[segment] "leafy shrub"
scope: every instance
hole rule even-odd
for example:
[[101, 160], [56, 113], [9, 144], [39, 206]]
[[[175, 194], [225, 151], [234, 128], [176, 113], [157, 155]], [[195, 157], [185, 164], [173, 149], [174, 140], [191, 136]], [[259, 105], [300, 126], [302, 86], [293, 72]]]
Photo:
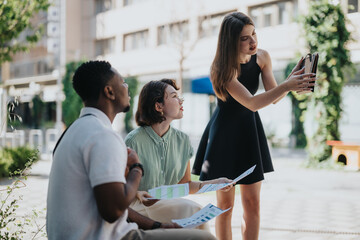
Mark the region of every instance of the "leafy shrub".
[[9, 173], [13, 173], [19, 171], [20, 171], [26, 168], [26, 164], [29, 160], [30, 158], [34, 158], [34, 162], [38, 161], [40, 157], [37, 149], [34, 149], [27, 146], [20, 146], [22, 147], [9, 148], [5, 148], [1, 150], [0, 151], [0, 157], [1, 155], [0, 164], [0, 177], [5, 177], [9, 176]]
[[9, 176], [9, 168], [12, 162], [12, 160], [10, 154], [7, 152], [0, 150], [0, 177], [4, 177]]
[[350, 41], [352, 40], [351, 33], [347, 28], [347, 20], [342, 8], [341, 4], [335, 4], [334, 1], [326, 0], [320, 1], [310, 1], [310, 7], [307, 15], [301, 16], [302, 27], [305, 31], [304, 35], [308, 46], [311, 53], [318, 52], [319, 58], [317, 78], [317, 85], [313, 94], [311, 94], [311, 104], [315, 106], [314, 113], [316, 123], [318, 123], [317, 129], [313, 137], [309, 139], [308, 149], [310, 161], [320, 162], [327, 160], [331, 157], [331, 146], [327, 145], [325, 141], [332, 140], [340, 140], [340, 132], [339, 127], [343, 109], [343, 105], [341, 96], [343, 87], [346, 81], [346, 72], [353, 72], [353, 66], [350, 56], [350, 52], [347, 48]]
[[66, 65], [66, 72], [64, 77], [62, 81], [63, 85], [63, 90], [65, 97], [65, 99], [62, 104], [62, 110], [63, 120], [66, 126], [68, 126], [78, 118], [82, 107], [83, 107], [83, 104], [81, 99], [77, 93], [75, 91], [72, 85], [72, 79], [74, 74], [76, 70], [81, 64], [85, 62], [84, 60], [76, 62], [71, 62], [67, 64]]
[[134, 100], [137, 93], [139, 83], [136, 77], [129, 77], [125, 79], [125, 81], [128, 85], [129, 94], [131, 98], [130, 99], [130, 108], [128, 112], [126, 112], [124, 120], [125, 125], [125, 129], [127, 133], [131, 132], [134, 129], [132, 125], [133, 114], [134, 104]]
[[[27, 178], [29, 169], [31, 169], [32, 164], [39, 159], [38, 151], [29, 148], [23, 147], [19, 151], [15, 151], [19, 149], [11, 149], [12, 151], [4, 150], [0, 151], [0, 156], [6, 156], [6, 158], [12, 160], [12, 153], [16, 152], [16, 155], [22, 155], [18, 153], [24, 152], [28, 155], [29, 151], [33, 153], [28, 158], [23, 169], [18, 169], [12, 173], [8, 174], [12, 177], [8, 178], [13, 181], [10, 185], [0, 188], [0, 240], [34, 239], [37, 236], [47, 237], [44, 231], [45, 223], [41, 226], [38, 222], [39, 214], [43, 214], [41, 211], [33, 210], [31, 214], [19, 215], [16, 212], [19, 207], [22, 200], [23, 200], [22, 195], [15, 194], [18, 189], [27, 186], [24, 182]], [[10, 166], [10, 161], [5, 163]], [[1, 158], [0, 160], [4, 160], [5, 158]], [[25, 157], [21, 157], [22, 160]]]

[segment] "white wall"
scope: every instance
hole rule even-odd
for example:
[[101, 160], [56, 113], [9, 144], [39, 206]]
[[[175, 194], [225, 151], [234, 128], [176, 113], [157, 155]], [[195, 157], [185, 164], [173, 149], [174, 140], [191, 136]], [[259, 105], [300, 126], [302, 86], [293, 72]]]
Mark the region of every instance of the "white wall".
[[[147, 1], [121, 8], [117, 8], [97, 15], [96, 20], [96, 38], [100, 39], [116, 37], [115, 51], [111, 54], [104, 56], [124, 75], [149, 75], [157, 73], [177, 71], [178, 67], [179, 52], [175, 46], [157, 46], [157, 27], [164, 24], [176, 22], [184, 20], [189, 20], [190, 28], [190, 38], [185, 49], [189, 49], [196, 39], [198, 29], [197, 26], [198, 17], [218, 13], [236, 10], [247, 11], [247, 6], [254, 5], [265, 1], [241, 1], [241, 5], [238, 1], [232, 0], [222, 1], [220, 5], [218, 0], [185, 1], [167, 0], [155, 0], [153, 1]], [[268, 50], [273, 58], [275, 69], [283, 67], [285, 61], [294, 57], [296, 52], [293, 49], [301, 49], [301, 44], [298, 40], [299, 29], [295, 23], [288, 25], [281, 25], [273, 27], [257, 29], [259, 41], [259, 47]], [[185, 67], [189, 72], [190, 76], [194, 77], [208, 74], [208, 70], [216, 50], [217, 36], [198, 40], [195, 47], [185, 62]], [[129, 33], [139, 31], [149, 29], [149, 47], [131, 51], [123, 51], [123, 35]]]
[[[173, 0], [152, 0], [98, 14], [96, 18], [96, 39], [116, 37], [115, 51], [111, 54], [104, 56], [123, 76], [132, 75], [137, 75], [142, 83], [164, 77], [177, 78], [179, 52], [172, 46], [157, 46], [157, 27], [164, 24], [188, 19], [191, 27], [189, 46], [196, 37], [198, 16], [202, 16], [234, 10], [248, 12], [248, 7], [271, 1], [231, 0], [224, 1], [212, 0], [200, 0], [196, 1], [186, 0], [181, 1]], [[298, 54], [306, 54], [305, 41], [300, 37], [303, 33], [301, 28], [295, 23], [280, 25], [257, 29], [259, 47], [267, 50], [272, 58], [273, 70], [281, 70], [285, 68], [286, 64]], [[207, 95], [185, 93], [184, 112], [184, 118], [180, 121], [175, 121], [174, 125], [194, 137], [200, 136], [209, 119], [209, 103]], [[285, 144], [289, 142], [288, 138], [291, 128], [291, 100], [287, 97], [277, 104], [269, 106], [259, 111], [267, 134], [273, 132]], [[185, 70], [184, 74], [186, 78], [194, 78], [207, 75], [216, 50], [217, 36], [198, 40], [195, 47], [184, 63]], [[344, 113], [340, 128], [343, 140], [351, 140], [360, 141], [360, 116], [356, 114], [355, 103], [359, 102], [360, 88], [345, 87], [344, 92]], [[149, 48], [123, 52], [123, 34], [149, 29]], [[350, 21], [349, 26], [354, 34], [354, 39], [359, 39], [359, 31], [360, 13], [353, 13], [348, 15]], [[360, 42], [354, 42], [348, 45], [351, 50], [351, 57], [354, 62], [360, 62]], [[315, 128], [316, 123], [311, 118], [311, 114], [309, 110], [305, 128], [310, 137]], [[308, 2], [299, 0], [298, 10], [300, 14], [306, 11]]]

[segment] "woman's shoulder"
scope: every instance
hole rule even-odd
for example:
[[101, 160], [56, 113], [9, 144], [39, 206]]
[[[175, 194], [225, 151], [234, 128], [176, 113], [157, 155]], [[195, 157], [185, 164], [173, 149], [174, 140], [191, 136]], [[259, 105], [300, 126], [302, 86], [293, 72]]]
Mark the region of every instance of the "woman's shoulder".
[[267, 51], [263, 49], [260, 49], [260, 47], [257, 51], [257, 57], [260, 58], [268, 58], [270, 56], [268, 52], [269, 51]]
[[176, 137], [182, 139], [189, 140], [189, 136], [185, 133], [180, 130], [173, 127], [171, 127], [173, 132]]
[[264, 66], [271, 63], [270, 55], [269, 54], [266, 50], [262, 49], [258, 49], [257, 54], [257, 62], [260, 68], [263, 69]]
[[185, 162], [183, 163], [187, 163], [187, 162], [193, 155], [193, 148], [191, 143], [190, 138], [187, 134], [177, 129], [173, 128], [172, 127], [175, 136], [176, 134], [176, 141], [179, 148], [178, 148], [183, 154]]
[[139, 139], [143, 139], [144, 129], [143, 127], [139, 127], [133, 130], [129, 133], [128, 134], [125, 138], [125, 143], [127, 144], [131, 143], [135, 141], [137, 142]]

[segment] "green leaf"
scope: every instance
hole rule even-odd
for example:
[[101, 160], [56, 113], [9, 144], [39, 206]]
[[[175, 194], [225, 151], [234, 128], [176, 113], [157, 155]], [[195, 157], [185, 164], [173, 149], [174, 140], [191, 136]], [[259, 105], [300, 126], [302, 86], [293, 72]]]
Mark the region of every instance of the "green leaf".
[[314, 136], [311, 137], [308, 147], [310, 161], [320, 162], [330, 158], [332, 148], [326, 145], [326, 140], [340, 140], [339, 125], [342, 110], [341, 106], [342, 102], [341, 95], [342, 89], [346, 81], [344, 72], [347, 66], [353, 69], [349, 51], [346, 47], [347, 43], [351, 41], [351, 34], [346, 27], [347, 19], [341, 8], [340, 4], [334, 5], [330, 0], [321, 0], [319, 1], [310, 1], [310, 7], [307, 15], [300, 16], [299, 18], [305, 31], [304, 35], [310, 52], [319, 52], [318, 77], [316, 89], [311, 98], [306, 100], [314, 103], [315, 109], [315, 120], [318, 124], [318, 128]]

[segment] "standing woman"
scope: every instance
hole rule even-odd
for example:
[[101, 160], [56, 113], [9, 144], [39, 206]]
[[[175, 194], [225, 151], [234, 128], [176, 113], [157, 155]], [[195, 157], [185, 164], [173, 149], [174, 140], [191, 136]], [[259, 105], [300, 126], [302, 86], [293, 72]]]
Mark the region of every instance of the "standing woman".
[[[257, 48], [257, 38], [253, 21], [243, 13], [235, 12], [225, 16], [220, 29], [216, 54], [211, 67], [211, 80], [218, 99], [218, 105], [206, 128], [201, 140], [193, 168], [193, 173], [199, 175], [201, 180], [208, 180], [223, 177], [233, 179], [249, 168], [256, 164], [254, 172], [245, 178], [239, 181], [243, 209], [242, 234], [244, 240], [258, 240], [260, 219], [260, 196], [261, 182], [264, 178], [264, 173], [274, 171], [263, 127], [257, 110], [279, 101], [290, 91], [295, 91], [299, 93], [308, 92], [315, 83], [308, 83], [315, 80], [313, 74], [304, 74], [304, 69], [299, 70], [302, 58], [285, 81], [278, 86], [272, 72], [272, 66], [269, 54], [264, 50]], [[216, 218], [216, 235], [220, 240], [232, 239], [231, 223], [232, 209]], [[226, 192], [217, 191], [217, 203], [219, 208], [226, 209], [234, 206], [235, 187]], [[254, 95], [258, 89], [260, 72], [265, 92], [258, 95]]]

